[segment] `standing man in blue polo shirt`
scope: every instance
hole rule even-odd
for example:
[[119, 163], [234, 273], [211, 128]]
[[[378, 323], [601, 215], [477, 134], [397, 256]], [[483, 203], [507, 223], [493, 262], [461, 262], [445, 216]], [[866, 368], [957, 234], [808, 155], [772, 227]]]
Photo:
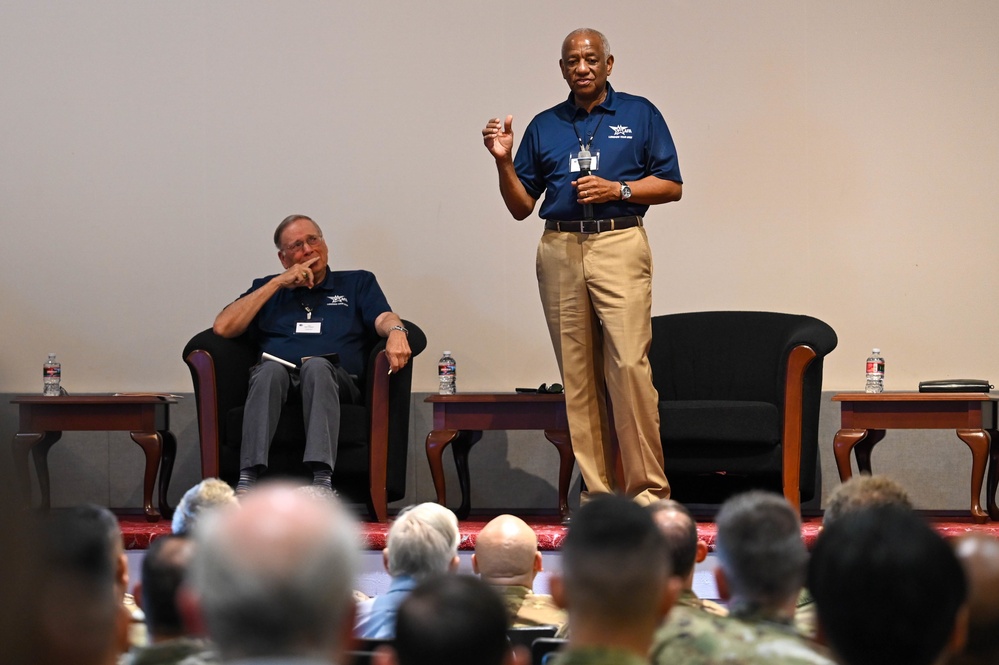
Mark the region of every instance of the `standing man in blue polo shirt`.
[[[680, 200], [682, 185], [674, 143], [662, 115], [647, 99], [615, 91], [607, 80], [615, 64], [606, 37], [592, 28], [571, 32], [562, 43], [560, 69], [571, 91], [566, 101], [537, 115], [528, 127], [514, 160], [512, 117], [490, 119], [482, 133], [485, 145], [496, 161], [502, 198], [515, 219], [526, 219], [544, 193], [539, 215], [546, 221], [537, 254], [537, 271], [541, 298], [565, 388], [568, 422], [574, 453], [589, 494], [620, 492], [645, 505], [669, 496], [659, 430], [658, 395], [653, 385], [647, 354], [651, 341], [651, 300], [652, 258], [642, 220], [650, 205]], [[606, 401], [609, 394], [623, 467], [624, 485], [616, 483]]]
[[[220, 312], [212, 326], [216, 334], [229, 339], [250, 331], [259, 341], [262, 352], [301, 366], [297, 373], [277, 361], [264, 359], [252, 368], [243, 424], [238, 495], [248, 490], [267, 466], [269, 449], [290, 390], [301, 390], [306, 431], [305, 461], [313, 470], [315, 484], [332, 490], [332, 471], [335, 460], [339, 433], [341, 390], [356, 390], [349, 375], [362, 373], [364, 341], [372, 329], [386, 339], [386, 352], [392, 372], [402, 369], [411, 357], [407, 331], [399, 317], [392, 312], [373, 274], [367, 271], [330, 271], [328, 264], [329, 251], [321, 230], [311, 218], [295, 214], [283, 220], [274, 232], [274, 241], [284, 272], [255, 280], [248, 291]], [[339, 363], [317, 356], [338, 353]]]

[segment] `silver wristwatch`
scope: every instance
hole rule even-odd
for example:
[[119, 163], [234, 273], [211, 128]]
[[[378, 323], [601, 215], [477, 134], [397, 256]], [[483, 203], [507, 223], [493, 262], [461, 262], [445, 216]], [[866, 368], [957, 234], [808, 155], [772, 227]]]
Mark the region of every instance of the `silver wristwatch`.
[[630, 186], [625, 183], [624, 181], [620, 181], [621, 188], [620, 192], [621, 196], [621, 200], [626, 200], [631, 197], [632, 193]]
[[409, 332], [408, 329], [403, 326], [399, 325], [389, 328], [389, 333], [394, 330], [398, 330], [401, 331], [408, 336]]

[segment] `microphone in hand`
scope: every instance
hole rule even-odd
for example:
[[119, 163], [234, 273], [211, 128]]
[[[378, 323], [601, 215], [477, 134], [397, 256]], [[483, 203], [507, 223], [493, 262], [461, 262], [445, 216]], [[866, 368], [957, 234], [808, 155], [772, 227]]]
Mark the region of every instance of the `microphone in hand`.
[[[591, 175], [591, 169], [590, 171], [592, 157], [588, 150], [581, 150], [578, 156], [580, 171], [579, 178], [582, 178]], [[593, 207], [591, 203], [583, 203], [583, 219], [594, 219]]]

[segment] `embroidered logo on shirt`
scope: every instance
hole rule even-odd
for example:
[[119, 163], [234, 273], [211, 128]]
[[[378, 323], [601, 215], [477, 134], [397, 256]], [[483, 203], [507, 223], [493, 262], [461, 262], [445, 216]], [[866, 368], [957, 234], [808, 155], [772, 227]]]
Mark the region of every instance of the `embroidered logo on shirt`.
[[326, 296], [330, 301], [326, 306], [349, 306], [348, 300], [346, 296], [339, 295]]
[[613, 131], [613, 135], [607, 137], [611, 139], [633, 139], [632, 131], [629, 127], [622, 125], [615, 126], [608, 126]]

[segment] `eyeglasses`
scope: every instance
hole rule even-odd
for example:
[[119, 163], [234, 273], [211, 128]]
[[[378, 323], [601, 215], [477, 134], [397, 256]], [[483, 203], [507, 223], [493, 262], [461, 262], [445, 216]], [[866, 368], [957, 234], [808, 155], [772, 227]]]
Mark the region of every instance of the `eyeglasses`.
[[558, 383], [554, 383], [550, 385], [544, 383], [538, 388], [537, 392], [543, 394], [559, 394], [563, 393], [563, 386]]
[[284, 253], [298, 253], [304, 249], [305, 244], [307, 244], [311, 247], [318, 247], [323, 241], [323, 237], [318, 235], [311, 235], [303, 240], [300, 240], [283, 248]]

